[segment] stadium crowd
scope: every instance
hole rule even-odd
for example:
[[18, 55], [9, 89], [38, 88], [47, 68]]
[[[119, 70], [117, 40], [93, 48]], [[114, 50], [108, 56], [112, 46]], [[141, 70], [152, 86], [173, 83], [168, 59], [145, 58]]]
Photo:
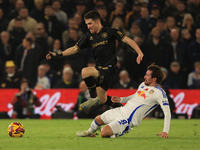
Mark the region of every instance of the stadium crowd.
[[116, 41], [116, 49], [118, 60], [119, 76], [109, 87], [114, 88], [137, 89], [137, 87], [143, 80], [147, 66], [153, 63], [163, 67], [162, 69], [165, 74], [165, 78], [161, 85], [165, 90], [170, 89], [200, 89], [200, 0], [108, 0], [13, 0], [6, 1], [2, 0], [0, 5], [0, 88], [19, 88], [21, 80], [26, 79], [29, 83], [29, 87], [36, 89], [63, 88], [78, 88], [81, 81], [81, 69], [87, 66], [95, 66], [95, 61], [92, 54], [92, 50], [88, 48], [80, 51], [76, 54], [59, 59], [47, 60], [45, 57], [49, 50], [59, 53], [75, 44], [83, 34], [87, 33], [88, 29], [84, 22], [83, 15], [90, 10], [96, 9], [100, 13], [102, 25], [118, 29], [135, 41], [144, 53], [144, 58], [141, 64], [136, 64], [137, 53], [129, 46], [119, 41]]

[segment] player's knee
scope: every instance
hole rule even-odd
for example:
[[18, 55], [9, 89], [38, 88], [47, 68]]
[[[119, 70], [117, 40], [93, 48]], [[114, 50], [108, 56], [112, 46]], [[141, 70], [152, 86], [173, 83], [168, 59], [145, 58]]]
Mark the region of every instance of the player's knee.
[[82, 76], [82, 78], [84, 78], [88, 77], [87, 70], [86, 68], [83, 68], [81, 72]]
[[110, 137], [112, 134], [113, 133], [111, 129], [110, 131], [110, 127], [109, 129], [108, 126], [104, 126], [106, 127], [102, 128], [101, 133], [101, 137], [103, 138]]
[[102, 119], [101, 120], [101, 115], [99, 115], [95, 118], [96, 122], [100, 125], [103, 125], [104, 123]]

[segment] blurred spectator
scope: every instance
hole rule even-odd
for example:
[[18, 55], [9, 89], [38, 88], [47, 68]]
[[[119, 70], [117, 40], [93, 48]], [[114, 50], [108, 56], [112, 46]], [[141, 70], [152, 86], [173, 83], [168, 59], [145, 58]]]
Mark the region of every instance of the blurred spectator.
[[68, 40], [65, 44], [64, 50], [65, 49], [66, 49], [70, 47], [74, 46], [79, 39], [80, 38], [78, 34], [78, 31], [74, 28], [70, 28], [69, 31], [69, 36], [70, 36]]
[[[53, 70], [58, 71], [62, 68], [62, 63], [63, 65], [64, 59], [67, 57], [63, 57], [65, 58], [51, 60], [52, 62], [52, 66]], [[53, 46], [53, 47], [51, 51], [58, 53], [61, 53], [62, 52], [61, 48], [61, 44], [59, 40], [57, 38], [55, 41], [54, 39]]]
[[44, 2], [44, 9], [47, 5], [48, 6], [52, 5], [52, 0], [43, 0]]
[[92, 67], [96, 66], [96, 62], [94, 58], [90, 58], [92, 59], [89, 59], [87, 63], [87, 67]]
[[178, 0], [166, 0], [165, 5], [167, 5], [163, 8], [162, 13], [162, 15], [163, 17], [172, 16], [177, 12], [176, 5], [177, 7]]
[[117, 17], [121, 17], [124, 22], [125, 20], [126, 13], [124, 9], [124, 5], [123, 0], [117, 0], [115, 4], [115, 10], [110, 13], [109, 22], [111, 25], [112, 23], [116, 16]]
[[37, 71], [38, 61], [38, 57], [35, 52], [35, 51], [32, 47], [33, 40], [30, 38], [25, 38], [24, 40], [23, 38], [23, 42], [22, 44], [25, 50], [24, 51], [21, 61], [20, 69], [22, 72], [24, 78], [30, 81], [31, 80], [32, 80], [36, 78], [37, 78]]
[[198, 14], [197, 15], [195, 19], [196, 27], [200, 28], [200, 13]]
[[40, 46], [41, 50], [40, 55], [40, 59], [38, 60], [43, 60], [48, 52], [51, 48], [53, 44], [53, 38], [49, 36], [48, 35], [45, 28], [44, 24], [40, 22], [40, 23], [37, 24], [37, 28], [36, 35], [35, 43], [39, 46]]
[[5, 66], [5, 76], [1, 84], [1, 88], [19, 88], [19, 84], [21, 80], [22, 76], [23, 75], [19, 72], [17, 72], [16, 67], [14, 63], [14, 61], [10, 60], [12, 61], [6, 61]]
[[196, 27], [195, 27], [193, 18], [191, 14], [186, 13], [183, 18], [182, 28], [184, 28], [188, 29], [190, 33], [192, 36], [192, 38], [195, 38], [195, 33]]
[[78, 29], [78, 26], [77, 26], [74, 18], [70, 18], [68, 22], [68, 29], [63, 32], [62, 35], [62, 41], [64, 49], [66, 46], [65, 45], [67, 41], [68, 41], [70, 37], [69, 33], [69, 29], [73, 28], [77, 29], [79, 37], [82, 37], [83, 35], [83, 31], [82, 33], [81, 29]]
[[73, 78], [73, 70], [69, 67], [65, 67], [63, 70], [63, 72], [62, 79], [58, 80], [55, 86], [53, 87], [56, 88], [78, 88], [78, 84]]
[[10, 38], [9, 33], [6, 31], [2, 31], [0, 37], [1, 35], [0, 50], [0, 57], [4, 64], [6, 64], [4, 63], [8, 60], [13, 60], [14, 58], [14, 49], [12, 45], [12, 42], [11, 44], [9, 40]]
[[169, 32], [167, 33], [170, 33], [171, 29], [176, 28], [175, 18], [171, 16], [170, 16], [168, 17], [167, 18], [165, 24], [165, 30]]
[[102, 105], [99, 105], [95, 106], [88, 110], [84, 109], [86, 110], [83, 110], [79, 111], [79, 105], [84, 102], [88, 100], [90, 97], [90, 96], [87, 86], [84, 81], [81, 81], [79, 85], [80, 92], [78, 96], [77, 101], [74, 108], [73, 107], [73, 111], [77, 113], [77, 117], [80, 118], [93, 118], [105, 111], [105, 106], [101, 104]]
[[132, 39], [133, 39], [134, 41], [135, 37], [139, 37], [143, 40], [145, 40], [145, 36], [142, 32], [138, 23], [134, 22], [132, 24], [129, 32], [127, 32], [127, 36]]
[[66, 15], [67, 14], [69, 18], [73, 17], [74, 13], [75, 13], [76, 1], [72, 0], [63, 0], [61, 1], [62, 3], [61, 8], [65, 13], [66, 11]]
[[34, 5], [35, 5], [33, 9], [30, 13], [30, 17], [34, 18], [37, 22], [41, 22], [43, 20], [44, 16], [44, 8], [43, 10], [44, 6], [43, 8], [44, 4], [43, 0], [34, 0]]
[[5, 76], [4, 73], [5, 69], [4, 66], [5, 66], [2, 61], [0, 57], [0, 83], [1, 83]]
[[166, 30], [165, 29], [165, 24], [163, 20], [164, 19], [158, 19], [156, 23], [156, 28], [158, 28], [160, 32], [160, 38], [166, 41], [169, 41], [170, 39], [170, 35], [168, 31]]
[[22, 80], [20, 87], [20, 91], [14, 95], [13, 99], [12, 99], [11, 103], [13, 106], [13, 112], [12, 117], [13, 119], [20, 118], [40, 118], [40, 115], [34, 113], [34, 106], [38, 107], [42, 104], [41, 103], [37, 97], [37, 96], [34, 95], [32, 90], [28, 87], [28, 82], [26, 80]]
[[[26, 32], [32, 32], [34, 35], [36, 32], [37, 21], [31, 17], [28, 16], [29, 12], [27, 8], [25, 7], [24, 7], [19, 10], [19, 14], [18, 19], [19, 17], [22, 21], [23, 28], [24, 28]], [[15, 19], [16, 18], [12, 19], [9, 23], [7, 30], [9, 31], [13, 29], [15, 23]]]
[[188, 29], [182, 29], [181, 32], [181, 40], [186, 43], [187, 43], [188, 46], [190, 42], [191, 44], [192, 38], [192, 37]]
[[[83, 19], [85, 12], [86, 14], [86, 2], [79, 0], [78, 2], [77, 0], [76, 7], [76, 14], [82, 15], [81, 16]], [[91, 4], [90, 3], [90, 5], [91, 5]]]
[[45, 89], [49, 89], [51, 86], [49, 78], [45, 75], [47, 71], [47, 69], [45, 65], [42, 64], [38, 66], [38, 70], [37, 75], [38, 75], [36, 84], [34, 88], [35, 89], [39, 89], [40, 90]]
[[178, 89], [179, 88], [175, 80], [174, 79], [174, 78], [168, 76], [168, 70], [166, 68], [162, 68], [163, 74], [164, 72], [164, 77], [162, 82], [161, 85], [164, 90], [173, 89]]
[[149, 39], [147, 41], [144, 45], [144, 61], [145, 61], [147, 66], [153, 63], [157, 64], [158, 66], [162, 66], [166, 68], [169, 68], [170, 64], [171, 63], [173, 59], [172, 54], [173, 56], [173, 51], [168, 49], [168, 46], [166, 42], [160, 38], [160, 33], [159, 29], [155, 27], [155, 28], [152, 29], [151, 33], [152, 37]]
[[57, 18], [58, 20], [62, 22], [65, 26], [67, 25], [68, 17], [66, 13], [59, 8], [61, 8], [61, 4], [60, 0], [53, 0], [52, 5], [52, 9], [53, 7], [54, 14]]
[[26, 34], [26, 33], [22, 25], [22, 20], [20, 18], [16, 18], [15, 20], [13, 29], [9, 31], [10, 37], [11, 42], [12, 40], [13, 47], [17, 48], [22, 42], [22, 41], [24, 38]]
[[188, 59], [187, 52], [187, 47], [188, 45], [180, 40], [179, 37], [179, 30], [175, 28], [173, 29], [171, 29], [170, 35], [171, 39], [170, 44], [170, 48], [169, 50], [173, 51], [173, 58], [174, 60], [179, 62], [181, 66], [181, 69], [185, 71], [188, 69], [188, 65], [187, 63]]
[[180, 28], [182, 26], [183, 18], [186, 13], [186, 7], [184, 2], [180, 0], [180, 2], [179, 0], [176, 6], [177, 10], [176, 16], [175, 14], [176, 26]]
[[181, 70], [180, 63], [176, 61], [173, 61], [170, 66], [170, 70], [168, 74], [169, 77], [176, 81], [177, 84], [179, 89], [186, 89], [187, 87], [187, 81], [186, 83], [187, 78], [186, 73], [185, 73]]
[[139, 18], [140, 17], [141, 5], [138, 1], [135, 1], [132, 7], [132, 11], [128, 12], [125, 18], [125, 27], [128, 29], [130, 29], [133, 22]]
[[55, 15], [54, 14], [53, 9], [52, 7], [48, 5], [47, 7], [46, 5], [44, 12], [45, 14], [43, 22], [45, 26], [45, 28], [47, 31], [48, 35], [52, 37], [54, 39], [59, 39], [61, 41], [62, 38], [61, 37], [62, 33], [65, 29], [65, 27], [63, 23], [59, 21]]
[[195, 40], [189, 44], [188, 53], [188, 57], [189, 57], [191, 72], [194, 68], [194, 64], [195, 62], [200, 60], [200, 28], [197, 28], [196, 31], [196, 35], [195, 33], [196, 37], [196, 40]]
[[49, 60], [45, 59], [40, 63], [45, 66], [46, 70], [46, 74], [45, 75], [49, 78], [51, 83], [49, 84], [51, 84], [51, 88], [54, 87], [55, 83], [56, 84], [58, 77], [56, 71], [52, 69], [51, 64], [51, 62]]
[[124, 23], [121, 17], [115, 17], [112, 23], [111, 29], [112, 28], [117, 29], [123, 33], [127, 34], [126, 33], [126, 29], [124, 25]]
[[4, 17], [4, 14], [2, 8], [0, 8], [0, 34], [3, 30], [4, 31], [7, 29], [8, 21], [6, 17]]
[[136, 89], [138, 87], [138, 83], [131, 78], [129, 76], [128, 72], [125, 70], [121, 70], [123, 71], [120, 71], [119, 75], [119, 79], [117, 83], [114, 87], [114, 88], [125, 89]]
[[188, 13], [189, 13], [195, 18], [198, 13], [200, 13], [200, 1], [198, 0], [191, 0], [189, 4], [187, 5], [187, 9]]
[[106, 6], [98, 6], [97, 9], [98, 13], [99, 13], [101, 18], [101, 22], [102, 26], [110, 27], [110, 24], [108, 20], [108, 12], [106, 8]]
[[151, 31], [151, 30], [155, 25], [155, 24], [149, 17], [149, 12], [147, 7], [141, 7], [141, 13], [140, 11], [141, 16], [135, 21], [138, 23], [139, 23], [142, 33], [147, 37], [148, 35]]
[[81, 32], [86, 33], [88, 30], [86, 25], [81, 15], [80, 15], [76, 13], [73, 17], [77, 26], [77, 29], [83, 31]]
[[15, 4], [15, 9], [11, 10], [12, 11], [8, 14], [7, 18], [9, 21], [13, 19], [14, 18], [16, 18], [19, 14], [20, 9], [24, 7], [25, 5], [24, 6], [24, 1], [22, 0], [17, 0]]
[[194, 63], [194, 72], [191, 72], [188, 76], [187, 84], [190, 89], [200, 89], [200, 61], [198, 61]]
[[160, 17], [160, 10], [159, 6], [158, 6], [155, 4], [154, 4], [151, 9], [151, 14], [149, 15], [150, 19], [152, 21], [154, 28], [155, 26], [157, 21]]

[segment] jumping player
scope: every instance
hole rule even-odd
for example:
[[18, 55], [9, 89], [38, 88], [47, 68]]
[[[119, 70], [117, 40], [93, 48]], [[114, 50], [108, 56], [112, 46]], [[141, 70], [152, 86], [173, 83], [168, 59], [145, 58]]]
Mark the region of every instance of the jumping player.
[[80, 109], [88, 109], [94, 105], [101, 103], [107, 104], [111, 106], [114, 104], [111, 100], [111, 96], [107, 96], [108, 85], [117, 75], [118, 70], [116, 65], [117, 61], [116, 51], [115, 46], [116, 39], [120, 40], [130, 45], [138, 54], [137, 60], [136, 60], [139, 65], [143, 57], [143, 53], [134, 41], [127, 37], [125, 34], [118, 30], [107, 27], [103, 27], [100, 21], [100, 14], [96, 11], [92, 10], [94, 11], [90, 11], [84, 15], [84, 19], [87, 26], [89, 30], [74, 46], [67, 49], [61, 53], [49, 52], [46, 57], [47, 59], [60, 58], [77, 53], [80, 50], [91, 46], [96, 62], [96, 67], [87, 67], [82, 69], [82, 77], [86, 84], [89, 90], [91, 98], [85, 102], [80, 105]]
[[89, 129], [85, 131], [78, 131], [76, 134], [81, 137], [95, 137], [95, 132], [100, 129], [100, 126], [106, 124], [101, 130], [101, 137], [117, 137], [122, 135], [130, 131], [134, 126], [139, 126], [143, 118], [149, 114], [156, 106], [160, 105], [165, 115], [164, 120], [164, 128], [161, 133], [157, 134], [164, 138], [168, 138], [168, 134], [170, 127], [171, 114], [170, 112], [169, 103], [166, 95], [163, 89], [159, 85], [163, 78], [163, 73], [160, 67], [156, 65], [149, 65], [146, 74], [144, 77], [145, 81], [141, 83], [136, 93], [130, 96], [121, 98], [116, 96], [112, 96], [112, 101], [115, 102], [126, 103], [126, 105], [122, 107], [114, 108], [116, 109], [111, 109], [96, 117], [94, 121], [91, 124]]

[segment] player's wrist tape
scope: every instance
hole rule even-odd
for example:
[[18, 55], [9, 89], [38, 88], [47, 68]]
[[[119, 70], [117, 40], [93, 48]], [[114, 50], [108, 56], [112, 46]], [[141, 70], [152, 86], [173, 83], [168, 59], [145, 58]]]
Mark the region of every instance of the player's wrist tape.
[[63, 54], [61, 53], [56, 53], [56, 56], [55, 56], [50, 53], [51, 58], [53, 59], [58, 58], [62, 58], [63, 56]]

